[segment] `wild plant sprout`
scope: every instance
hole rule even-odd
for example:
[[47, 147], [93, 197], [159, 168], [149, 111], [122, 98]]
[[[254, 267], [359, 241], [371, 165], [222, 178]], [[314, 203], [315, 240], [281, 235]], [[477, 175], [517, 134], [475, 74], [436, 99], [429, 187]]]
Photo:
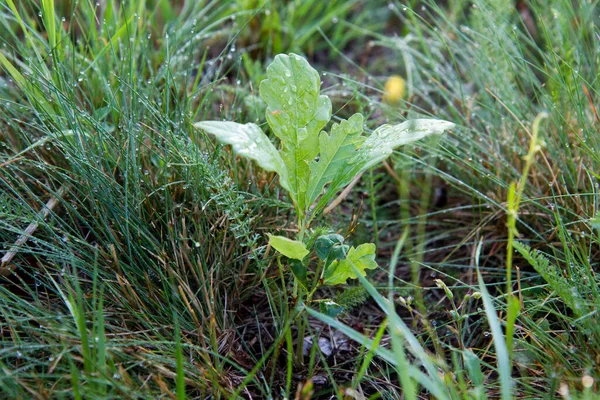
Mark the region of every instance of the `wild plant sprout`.
[[[260, 96], [266, 105], [266, 120], [273, 134], [280, 140], [280, 150], [275, 146], [260, 127], [253, 123], [242, 124], [229, 121], [199, 121], [195, 126], [215, 136], [221, 143], [231, 145], [235, 153], [253, 160], [265, 170], [278, 173], [280, 186], [287, 191], [296, 211], [298, 231], [296, 239], [268, 234], [270, 245], [289, 260], [289, 266], [295, 278], [294, 293], [297, 293], [298, 302], [310, 302], [317, 288], [324, 285], [345, 284], [348, 278], [357, 279], [357, 273], [367, 275], [365, 270], [376, 268], [375, 245], [370, 243], [352, 247], [348, 246], [341, 235], [331, 234], [319, 236], [310, 250], [305, 243], [308, 230], [312, 222], [335, 197], [337, 193], [345, 187], [358, 175], [389, 157], [396, 148], [434, 134], [440, 134], [453, 127], [454, 123], [432, 119], [415, 119], [396, 125], [382, 125], [367, 136], [363, 135], [363, 116], [359, 113], [332, 125], [329, 133], [323, 130], [331, 119], [332, 107], [330, 99], [320, 93], [320, 80], [318, 72], [301, 56], [279, 54], [267, 68], [267, 78], [260, 83]], [[309, 283], [307, 269], [311, 249], [320, 261], [313, 279]], [[333, 315], [340, 310], [334, 303], [321, 301], [322, 309]]]

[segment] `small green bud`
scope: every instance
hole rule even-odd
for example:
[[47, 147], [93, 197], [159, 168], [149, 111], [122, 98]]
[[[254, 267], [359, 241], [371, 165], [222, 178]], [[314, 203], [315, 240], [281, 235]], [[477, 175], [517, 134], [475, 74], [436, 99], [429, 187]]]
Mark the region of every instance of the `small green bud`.
[[436, 285], [440, 288], [442, 288], [445, 292], [445, 293], [449, 300], [452, 300], [453, 298], [453, 294], [451, 291], [444, 282], [440, 279], [435, 279]]

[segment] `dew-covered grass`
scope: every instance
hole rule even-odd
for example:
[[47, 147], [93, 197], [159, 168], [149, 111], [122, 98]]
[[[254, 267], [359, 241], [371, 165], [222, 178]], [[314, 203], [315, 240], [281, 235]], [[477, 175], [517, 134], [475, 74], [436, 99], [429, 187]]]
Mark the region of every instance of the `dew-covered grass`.
[[[598, 2], [481, 0], [469, 1], [206, 1], [202, 2], [6, 0], [0, 6], [0, 393], [2, 398], [343, 398], [595, 398], [600, 377], [598, 304], [600, 137], [598, 112], [600, 47]], [[296, 305], [289, 302], [293, 279], [267, 246], [266, 232], [295, 232], [293, 208], [273, 177], [220, 145], [191, 125], [207, 118], [266, 124], [257, 89], [274, 54], [290, 52], [304, 55], [321, 74], [324, 92], [331, 98], [337, 119], [359, 112], [366, 116], [366, 129], [411, 118], [442, 118], [458, 125], [451, 133], [404, 148], [382, 165], [364, 174], [353, 190], [316, 225], [351, 238], [354, 243], [377, 242], [379, 268], [364, 279], [319, 293], [347, 305], [344, 315], [332, 320], [310, 309], [306, 322], [306, 351], [303, 363], [291, 362], [289, 343], [297, 344]], [[407, 82], [403, 99], [392, 103], [384, 94], [385, 82], [395, 74]]]

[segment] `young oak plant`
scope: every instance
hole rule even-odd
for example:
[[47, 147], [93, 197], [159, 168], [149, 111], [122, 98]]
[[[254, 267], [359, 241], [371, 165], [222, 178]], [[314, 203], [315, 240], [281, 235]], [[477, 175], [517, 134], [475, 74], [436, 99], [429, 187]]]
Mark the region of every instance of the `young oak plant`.
[[266, 105], [266, 120], [273, 134], [280, 140], [280, 150], [275, 146], [260, 127], [253, 123], [242, 124], [229, 121], [199, 121], [195, 126], [215, 136], [221, 143], [231, 145], [235, 153], [253, 160], [263, 169], [277, 173], [280, 185], [288, 192], [295, 208], [298, 224], [298, 234], [295, 240], [281, 236], [269, 235], [269, 244], [290, 260], [289, 264], [296, 281], [295, 289], [300, 286], [309, 302], [317, 287], [324, 285], [344, 284], [348, 278], [357, 279], [357, 272], [365, 276], [366, 270], [376, 268], [374, 243], [362, 244], [355, 248], [344, 244], [344, 238], [336, 234], [324, 235], [314, 240], [313, 250], [322, 262], [322, 266], [310, 284], [307, 275], [307, 256], [310, 252], [305, 243], [305, 236], [311, 222], [335, 197], [338, 192], [346, 186], [358, 175], [389, 157], [395, 148], [433, 134], [440, 134], [454, 126], [451, 122], [431, 119], [420, 119], [410, 120], [397, 125], [382, 125], [367, 136], [363, 135], [363, 116], [358, 113], [339, 123], [333, 123], [329, 133], [323, 130], [331, 119], [332, 107], [330, 99], [325, 95], [320, 94], [320, 78], [318, 73], [302, 56], [279, 54], [267, 68], [267, 78], [260, 83], [260, 96]]

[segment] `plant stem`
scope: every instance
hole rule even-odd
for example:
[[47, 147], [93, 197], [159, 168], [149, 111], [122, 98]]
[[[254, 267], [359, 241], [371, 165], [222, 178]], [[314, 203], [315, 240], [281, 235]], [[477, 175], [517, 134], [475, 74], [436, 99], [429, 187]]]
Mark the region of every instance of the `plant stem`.
[[512, 282], [513, 246], [514, 241], [518, 234], [516, 227], [519, 207], [524, 188], [534, 159], [535, 153], [540, 150], [538, 139], [539, 126], [542, 120], [549, 116], [543, 112], [536, 116], [532, 125], [532, 131], [530, 144], [528, 152], [524, 158], [526, 162], [517, 187], [514, 181], [510, 186], [507, 198], [507, 223], [508, 231], [506, 264], [507, 294], [506, 341], [510, 364], [512, 366], [512, 350], [514, 329], [514, 325], [520, 309], [520, 304], [512, 292]]
[[370, 169], [369, 174], [369, 182], [370, 204], [372, 217], [373, 231], [374, 239], [376, 247], [379, 247], [379, 234], [377, 218], [375, 194], [374, 179], [373, 169]]
[[299, 313], [297, 317], [297, 326], [298, 330], [297, 341], [297, 345], [295, 353], [295, 363], [297, 367], [301, 367], [303, 364], [304, 349], [305, 321], [305, 313]]
[[[294, 357], [294, 363], [297, 367], [301, 367], [303, 364], [304, 336], [305, 332], [305, 317], [304, 313], [298, 313], [296, 317], [297, 331], [297, 342]], [[302, 242], [306, 232], [307, 222], [304, 220], [305, 214], [300, 212], [298, 214], [298, 226], [299, 230], [298, 235], [298, 241]], [[296, 298], [296, 308], [302, 303], [303, 294], [304, 295], [302, 286], [298, 284], [297, 280], [294, 278], [294, 295]]]
[[507, 222], [508, 230], [507, 253], [506, 265], [507, 289], [507, 294], [511, 295], [512, 291], [512, 263], [513, 245], [514, 239], [518, 234], [516, 227], [516, 222], [518, 218], [518, 210], [523, 192], [534, 158], [536, 152], [540, 150], [538, 138], [539, 126], [542, 120], [549, 116], [543, 112], [536, 116], [532, 125], [532, 135], [528, 152], [524, 158], [526, 162], [517, 187], [514, 182], [510, 187], [507, 202]]

